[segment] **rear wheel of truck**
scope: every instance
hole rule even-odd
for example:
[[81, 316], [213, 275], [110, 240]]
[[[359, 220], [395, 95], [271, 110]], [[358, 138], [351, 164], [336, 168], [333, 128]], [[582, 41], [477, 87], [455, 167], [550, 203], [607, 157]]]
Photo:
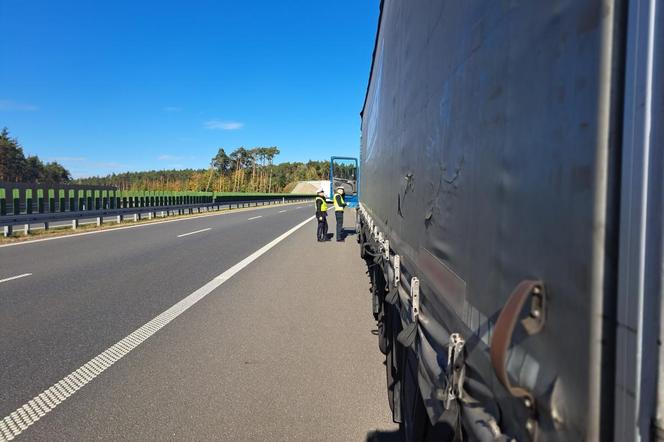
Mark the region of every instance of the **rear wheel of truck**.
[[377, 323], [377, 330], [379, 349], [383, 354], [387, 354], [389, 345], [388, 336], [389, 331], [386, 325], [386, 315], [385, 292], [386, 282], [381, 269], [377, 266], [372, 266], [370, 270], [373, 311], [374, 318]]

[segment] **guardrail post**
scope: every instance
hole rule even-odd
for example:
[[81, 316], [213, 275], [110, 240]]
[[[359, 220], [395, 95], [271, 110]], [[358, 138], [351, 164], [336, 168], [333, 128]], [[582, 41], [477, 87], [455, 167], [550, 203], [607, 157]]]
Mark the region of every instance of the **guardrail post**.
[[4, 237], [8, 237], [12, 235], [13, 231], [11, 224], [3, 227], [3, 235]]
[[136, 214], [133, 214], [133, 220], [134, 222], [138, 222], [139, 218], [139, 214], [138, 213], [134, 213]]
[[282, 204], [285, 204], [285, 197], [282, 197]]
[[78, 228], [79, 226], [79, 220], [77, 219], [73, 219], [72, 222], [72, 229], [74, 230]]
[[119, 223], [117, 224], [122, 223], [123, 219], [123, 215], [120, 214], [116, 216], [116, 222]]
[[149, 212], [148, 213], [148, 219], [151, 220], [154, 218], [154, 213], [155, 212], [151, 211]]
[[30, 225], [29, 223], [24, 225], [24, 235], [29, 235], [31, 230], [30, 229]]
[[49, 222], [45, 222], [43, 223], [44, 225], [44, 230], [48, 230], [50, 226], [49, 227]]
[[97, 227], [98, 227], [102, 226], [103, 222], [103, 217], [100, 216], [96, 218], [96, 223]]
[[21, 213], [20, 206], [20, 190], [18, 189], [12, 189], [12, 214], [17, 215]]
[[165, 211], [162, 210], [161, 213], [161, 217], [163, 218], [167, 216]]

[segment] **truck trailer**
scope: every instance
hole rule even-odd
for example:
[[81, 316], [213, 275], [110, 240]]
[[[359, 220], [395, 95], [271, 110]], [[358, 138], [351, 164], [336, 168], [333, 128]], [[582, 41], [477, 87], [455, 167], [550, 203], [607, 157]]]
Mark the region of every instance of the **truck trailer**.
[[659, 0], [382, 0], [371, 69], [361, 120], [359, 204], [357, 222], [361, 254], [368, 266], [380, 350], [385, 354], [388, 403], [405, 441], [461, 440], [574, 441], [644, 441], [664, 439], [663, 271], [664, 101], [664, 3]]

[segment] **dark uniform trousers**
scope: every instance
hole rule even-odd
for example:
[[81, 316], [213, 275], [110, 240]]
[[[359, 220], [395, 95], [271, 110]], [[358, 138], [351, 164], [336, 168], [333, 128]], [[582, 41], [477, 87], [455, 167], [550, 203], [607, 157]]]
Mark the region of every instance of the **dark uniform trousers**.
[[336, 225], [336, 237], [339, 242], [343, 239], [343, 220], [344, 212], [342, 211], [335, 211]]
[[327, 240], [328, 230], [327, 213], [318, 213], [317, 216], [317, 239], [320, 241]]

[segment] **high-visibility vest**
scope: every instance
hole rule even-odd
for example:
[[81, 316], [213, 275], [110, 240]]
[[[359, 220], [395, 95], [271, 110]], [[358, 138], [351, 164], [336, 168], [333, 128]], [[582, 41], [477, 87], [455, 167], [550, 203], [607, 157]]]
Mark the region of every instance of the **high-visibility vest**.
[[[335, 194], [334, 198], [333, 199], [335, 210], [336, 211], [343, 211], [344, 209], [345, 201], [342, 194]], [[338, 203], [338, 199], [340, 200]]]
[[321, 202], [321, 212], [326, 212], [328, 209], [327, 204], [325, 198], [318, 196], [317, 196], [315, 200], [315, 206], [317, 210], [317, 201], [320, 200]]

